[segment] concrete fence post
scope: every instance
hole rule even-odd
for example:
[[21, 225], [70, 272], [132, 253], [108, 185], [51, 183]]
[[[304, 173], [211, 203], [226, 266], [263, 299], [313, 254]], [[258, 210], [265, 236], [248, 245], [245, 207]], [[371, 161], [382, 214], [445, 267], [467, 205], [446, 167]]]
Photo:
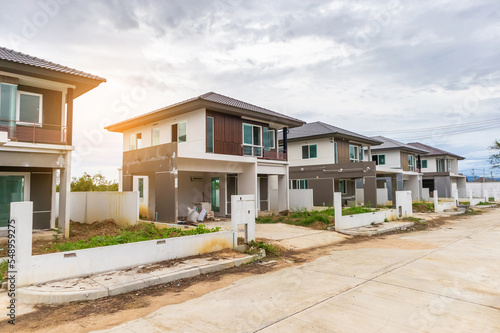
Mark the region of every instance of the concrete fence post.
[[454, 198], [455, 204], [458, 208], [459, 204], [459, 199], [458, 190], [454, 190]]
[[433, 192], [434, 206], [434, 210], [436, 214], [438, 211], [438, 192], [439, 191], [435, 190]]
[[485, 189], [484, 192], [484, 202], [487, 202], [485, 203], [489, 202], [489, 195], [488, 190]]
[[29, 274], [33, 274], [30, 270], [30, 266], [32, 251], [32, 236], [33, 214], [33, 202], [12, 202], [10, 205], [10, 225], [9, 229], [15, 231], [10, 233], [15, 238], [12, 238], [14, 247], [8, 249], [14, 251], [14, 260], [12, 263], [9, 256], [9, 276], [14, 275], [16, 287], [20, 287], [26, 284], [29, 279]]
[[412, 192], [410, 191], [396, 191], [396, 207], [397, 213], [399, 218], [404, 218], [411, 217], [412, 215]]
[[334, 208], [335, 214], [334, 212], [335, 218], [335, 230], [338, 231], [342, 229], [343, 228], [342, 221], [342, 200], [341, 193], [339, 192], [335, 192], [334, 195]]

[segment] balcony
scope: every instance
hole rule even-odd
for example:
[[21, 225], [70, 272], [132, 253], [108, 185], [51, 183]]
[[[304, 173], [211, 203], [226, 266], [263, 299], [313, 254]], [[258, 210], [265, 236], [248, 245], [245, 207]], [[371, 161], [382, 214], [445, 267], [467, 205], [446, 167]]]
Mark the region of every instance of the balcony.
[[268, 151], [264, 150], [263, 159], [268, 160], [287, 161], [287, 154], [286, 152], [282, 152], [278, 150], [274, 149], [272, 149]]
[[67, 144], [66, 131], [66, 126], [51, 124], [22, 122], [10, 120], [0, 119], [0, 132], [8, 132], [8, 140], [15, 142], [24, 142], [46, 144]]

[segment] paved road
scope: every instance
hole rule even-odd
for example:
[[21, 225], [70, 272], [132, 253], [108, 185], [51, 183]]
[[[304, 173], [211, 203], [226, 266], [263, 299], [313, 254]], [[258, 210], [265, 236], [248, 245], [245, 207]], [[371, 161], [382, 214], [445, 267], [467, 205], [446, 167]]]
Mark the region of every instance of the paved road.
[[386, 237], [382, 242], [355, 244], [351, 248], [332, 252], [313, 262], [263, 275], [242, 279], [227, 287], [183, 303], [164, 307], [142, 318], [113, 328], [110, 332], [313, 332], [500, 332], [500, 209], [464, 220], [457, 220], [437, 230], [411, 233]]

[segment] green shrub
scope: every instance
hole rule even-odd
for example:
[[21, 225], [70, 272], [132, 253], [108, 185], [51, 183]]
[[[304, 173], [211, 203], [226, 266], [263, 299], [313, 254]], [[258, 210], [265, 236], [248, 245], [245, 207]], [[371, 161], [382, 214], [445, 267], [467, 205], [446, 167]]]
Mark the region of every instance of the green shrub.
[[374, 212], [375, 210], [375, 209], [364, 206], [354, 206], [356, 207], [352, 207], [346, 208], [342, 210], [342, 214], [343, 216], [350, 215], [361, 214], [365, 213]]

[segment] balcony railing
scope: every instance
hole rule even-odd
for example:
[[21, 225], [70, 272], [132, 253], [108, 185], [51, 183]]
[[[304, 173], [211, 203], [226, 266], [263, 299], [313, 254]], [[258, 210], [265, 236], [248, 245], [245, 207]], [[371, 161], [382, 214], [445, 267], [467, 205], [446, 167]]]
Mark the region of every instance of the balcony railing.
[[279, 150], [273, 149], [268, 151], [264, 150], [263, 159], [270, 160], [287, 161], [287, 153], [278, 151]]
[[67, 144], [66, 130], [66, 126], [52, 124], [38, 123], [24, 122], [2, 119], [0, 119], [0, 132], [7, 132], [9, 140], [11, 141], [36, 143], [53, 144]]

